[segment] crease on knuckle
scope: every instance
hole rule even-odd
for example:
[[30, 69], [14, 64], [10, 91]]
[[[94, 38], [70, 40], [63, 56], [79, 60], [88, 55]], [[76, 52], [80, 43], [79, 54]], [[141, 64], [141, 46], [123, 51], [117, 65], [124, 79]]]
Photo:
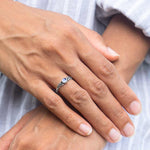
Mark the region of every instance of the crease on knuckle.
[[110, 126], [112, 124], [108, 121], [103, 121], [102, 123], [102, 127], [106, 127], [106, 128]]
[[128, 97], [129, 93], [129, 91], [128, 93], [126, 89], [122, 91], [121, 90], [120, 94], [122, 98]]
[[105, 133], [107, 130], [111, 128], [112, 124], [110, 121], [105, 121], [107, 120], [101, 122], [101, 132]]
[[62, 56], [61, 60], [63, 60], [63, 63], [59, 63], [59, 67], [60, 65], [63, 69], [64, 67], [64, 70], [69, 70], [67, 71], [73, 70], [77, 70], [77, 68], [79, 64], [78, 57], [77, 59], [76, 55], [72, 54], [71, 53], [69, 57], [66, 57]]
[[47, 107], [51, 110], [55, 110], [59, 104], [60, 103], [60, 99], [57, 97], [52, 97], [54, 96], [49, 97], [45, 96], [43, 99], [43, 103], [47, 106], [49, 106]]
[[68, 114], [67, 116], [66, 114], [65, 120], [68, 125], [71, 125], [73, 121], [74, 122], [75, 121], [74, 116], [72, 114]]
[[78, 43], [79, 37], [81, 40], [82, 35], [80, 30], [75, 26], [71, 23], [64, 25], [63, 31], [63, 35], [64, 39], [66, 39], [70, 41], [70, 42], [74, 41], [74, 43]]
[[69, 38], [70, 39], [75, 33], [76, 35], [76, 31], [77, 31], [74, 26], [71, 26], [73, 25], [66, 23], [68, 24], [63, 25], [64, 29], [63, 27], [63, 34], [65, 38]]
[[72, 97], [72, 101], [76, 106], [80, 107], [84, 106], [87, 102], [89, 98], [89, 97], [88, 93], [84, 90], [77, 90], [73, 92]]
[[16, 137], [12, 145], [14, 146], [12, 147], [16, 147], [14, 148], [19, 150], [20, 149], [28, 149], [30, 144], [30, 140], [26, 137], [24, 136], [22, 139], [19, 135], [18, 137]]
[[[119, 95], [119, 99], [125, 99], [125, 98], [129, 99], [130, 95], [129, 94], [128, 89], [123, 86], [119, 89], [121, 90], [118, 90], [117, 95]], [[127, 101], [126, 100], [126, 102], [127, 102]]]
[[101, 81], [96, 81], [98, 80], [94, 81], [93, 80], [93, 84], [92, 88], [93, 86], [92, 91], [92, 95], [100, 97], [102, 97], [106, 96], [108, 91], [106, 85]]
[[122, 121], [121, 122], [123, 121], [124, 122], [128, 120], [127, 117], [123, 111], [115, 111], [114, 115], [112, 116], [115, 116], [116, 119], [120, 121], [118, 122]]
[[80, 62], [76, 59], [72, 58], [70, 58], [68, 62], [67, 60], [67, 65], [65, 66], [67, 69], [68, 70], [77, 71], [79, 63]]
[[40, 43], [40, 47], [39, 45], [40, 50], [42, 50], [44, 52], [49, 50], [51, 46], [51, 43], [50, 38], [47, 37], [49, 37], [47, 33], [46, 35], [45, 32], [43, 35], [38, 37], [38, 43]]
[[49, 57], [53, 54], [54, 54], [58, 53], [60, 49], [59, 50], [59, 45], [61, 47], [62, 46], [62, 42], [58, 39], [53, 38], [52, 40], [48, 39], [42, 42], [42, 47], [43, 45], [42, 49], [42, 53], [46, 56], [50, 56]]
[[101, 67], [101, 69], [100, 74], [106, 78], [110, 77], [109, 78], [111, 77], [111, 80], [114, 76], [115, 74], [115, 67], [109, 62], [104, 61]]

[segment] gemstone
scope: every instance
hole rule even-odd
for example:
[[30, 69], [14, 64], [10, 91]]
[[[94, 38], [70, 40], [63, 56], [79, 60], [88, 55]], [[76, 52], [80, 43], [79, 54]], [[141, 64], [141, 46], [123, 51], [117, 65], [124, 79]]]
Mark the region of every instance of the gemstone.
[[67, 83], [67, 78], [63, 78], [62, 81], [62, 83], [65, 83], [63, 84]]

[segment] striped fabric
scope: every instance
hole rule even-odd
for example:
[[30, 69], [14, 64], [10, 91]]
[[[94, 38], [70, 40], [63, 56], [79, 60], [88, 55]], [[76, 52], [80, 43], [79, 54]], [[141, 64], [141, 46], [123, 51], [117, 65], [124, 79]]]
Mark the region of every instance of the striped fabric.
[[[97, 0], [97, 2], [98, 8], [96, 13], [99, 20], [105, 24], [107, 24], [109, 20], [109, 18], [113, 15], [121, 13], [122, 14], [128, 18], [133, 22], [134, 22], [135, 26], [136, 27], [142, 30], [145, 35], [149, 37], [150, 37], [150, 8], [150, 1], [148, 0]], [[146, 58], [147, 63], [149, 63], [150, 65], [150, 51]]]
[[[119, 143], [115, 144], [108, 143], [105, 148], [105, 150], [149, 150], [150, 148], [150, 91], [150, 65], [146, 62], [144, 62], [139, 69], [135, 75], [130, 83], [131, 88], [132, 88], [140, 99], [143, 105], [143, 110], [140, 116], [135, 117], [131, 116], [132, 119], [136, 127], [136, 131], [135, 135], [131, 138], [123, 138]], [[0, 136], [2, 135], [12, 127], [25, 113], [31, 110], [36, 107], [39, 103], [35, 98], [28, 93], [24, 91], [16, 85], [9, 80], [6, 76], [0, 74]], [[74, 20], [83, 25], [100, 33], [104, 31], [105, 27], [103, 23], [96, 20], [95, 15], [95, 11], [99, 12], [100, 7], [107, 7], [106, 4], [104, 5], [98, 0], [97, 1], [98, 7], [96, 7], [96, 0], [17, 0], [27, 5], [34, 7], [61, 13], [66, 14], [73, 18]], [[144, 26], [138, 26], [147, 34], [148, 29]], [[123, 3], [128, 7], [129, 3]], [[143, 3], [144, 7], [146, 4]], [[146, 2], [146, 0], [142, 0]], [[145, 25], [148, 23], [147, 21]], [[135, 0], [130, 0], [133, 1]]]
[[97, 3], [100, 8], [102, 8], [103, 13], [98, 15], [103, 18], [106, 17], [107, 17], [113, 14], [120, 13], [124, 14], [126, 16], [135, 23], [135, 26], [143, 30], [144, 34], [150, 37], [150, 20], [149, 22], [150, 14], [150, 10], [149, 12], [150, 5], [150, 1], [148, 0], [97, 0]]

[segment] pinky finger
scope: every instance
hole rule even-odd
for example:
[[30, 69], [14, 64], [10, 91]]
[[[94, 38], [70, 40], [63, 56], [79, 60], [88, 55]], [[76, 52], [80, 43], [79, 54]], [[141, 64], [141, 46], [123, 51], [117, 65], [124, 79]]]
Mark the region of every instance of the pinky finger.
[[51, 90], [47, 84], [43, 81], [39, 80], [38, 82], [38, 86], [36, 83], [34, 87], [32, 83], [32, 91], [31, 93], [43, 104], [55, 115], [61, 120], [70, 128], [74, 131], [81, 135], [86, 136], [90, 135], [92, 132], [92, 128], [90, 124], [86, 121], [79, 115], [66, 105], [61, 97]]

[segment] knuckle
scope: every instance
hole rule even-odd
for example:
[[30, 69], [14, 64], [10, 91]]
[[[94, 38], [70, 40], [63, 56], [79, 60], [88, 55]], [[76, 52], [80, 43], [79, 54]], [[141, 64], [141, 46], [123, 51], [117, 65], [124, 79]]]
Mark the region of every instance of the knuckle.
[[[33, 79], [31, 80], [30, 80], [29, 84], [29, 88], [32, 89], [33, 92], [37, 90], [37, 88], [42, 86], [41, 81], [38, 79]], [[32, 94], [36, 95], [38, 94], [34, 93]]]
[[77, 35], [78, 31], [78, 29], [72, 25], [70, 24], [66, 25], [64, 27], [64, 36], [67, 38], [72, 39]]
[[111, 125], [112, 124], [108, 121], [103, 121], [102, 123], [102, 127], [103, 127], [105, 131], [105, 128], [109, 128]]
[[116, 118], [116, 119], [121, 121], [122, 123], [122, 121], [125, 122], [128, 120], [127, 115], [123, 112], [125, 111], [116, 111], [114, 114], [114, 115]]
[[111, 128], [112, 124], [110, 121], [106, 121], [106, 120], [102, 122], [101, 125], [101, 130], [100, 128], [101, 132], [106, 133], [109, 128]]
[[71, 125], [74, 119], [74, 116], [72, 114], [68, 114], [68, 116], [67, 114], [65, 120], [68, 125]]
[[39, 53], [45, 56], [45, 55], [50, 57], [51, 59], [51, 55], [59, 52], [60, 49], [63, 45], [64, 47], [64, 40], [65, 40], [61, 34], [58, 36], [56, 37], [58, 38], [54, 37], [52, 38], [50, 34], [48, 33], [46, 34], [44, 34], [42, 38], [41, 36], [40, 44], [41, 42], [41, 46], [39, 50]]
[[121, 99], [125, 99], [124, 98], [129, 96], [129, 93], [127, 89], [126, 88], [122, 88], [119, 93]]
[[114, 77], [115, 73], [115, 68], [110, 62], [104, 61], [101, 67], [101, 69], [100, 74], [104, 76], [105, 77], [110, 77], [108, 78], [113, 77]]
[[18, 137], [16, 137], [13, 143], [13, 147], [16, 147], [14, 148], [19, 150], [20, 149], [25, 149], [30, 148], [28, 146], [30, 145], [29, 141], [31, 140], [28, 140], [28, 138], [24, 136], [22, 139], [19, 135]]
[[75, 53], [70, 54], [69, 53], [70, 57], [63, 56], [63, 53], [61, 58], [62, 62], [62, 63], [58, 65], [62, 67], [60, 68], [64, 68], [64, 70], [68, 71], [72, 71], [72, 70], [76, 71], [80, 62], [79, 61], [78, 57], [75, 55], [74, 54]]
[[42, 54], [43, 54], [50, 57], [50, 56], [58, 51], [58, 45], [59, 45], [63, 46], [60, 44], [63, 44], [59, 41], [62, 41], [58, 39], [60, 38], [56, 39], [52, 39], [51, 41], [48, 37], [46, 38], [42, 41], [41, 40], [42, 49], [41, 50]]
[[77, 71], [78, 67], [80, 63], [78, 59], [79, 58], [73, 57], [75, 58], [69, 58], [67, 61], [67, 65], [64, 67], [68, 69], [67, 70]]
[[50, 47], [50, 43], [51, 43], [49, 39], [48, 33], [43, 33], [42, 35], [38, 35], [36, 38], [36, 42], [38, 46], [39, 50], [48, 50]]
[[106, 96], [106, 95], [108, 91], [106, 86], [102, 81], [98, 80], [99, 81], [94, 81], [93, 84], [95, 86], [91, 86], [95, 88], [92, 88], [92, 95], [100, 97], [102, 97]]
[[128, 88], [125, 84], [121, 84], [120, 88], [116, 91], [116, 95], [118, 95], [118, 101], [119, 101], [123, 104], [121, 105], [125, 105], [130, 102], [132, 96], [131, 95]]
[[60, 98], [53, 96], [49, 97], [45, 96], [43, 99], [43, 103], [51, 110], [55, 110], [59, 104], [60, 102]]
[[87, 104], [87, 102], [89, 98], [89, 97], [88, 93], [84, 90], [83, 89], [81, 90], [77, 90], [73, 92], [72, 96], [72, 100], [74, 104], [80, 107], [81, 106], [85, 104], [86, 102]]
[[71, 41], [75, 41], [81, 36], [81, 32], [80, 31], [72, 22], [73, 21], [68, 21], [63, 24], [63, 29], [62, 33], [63, 39], [66, 39]]

